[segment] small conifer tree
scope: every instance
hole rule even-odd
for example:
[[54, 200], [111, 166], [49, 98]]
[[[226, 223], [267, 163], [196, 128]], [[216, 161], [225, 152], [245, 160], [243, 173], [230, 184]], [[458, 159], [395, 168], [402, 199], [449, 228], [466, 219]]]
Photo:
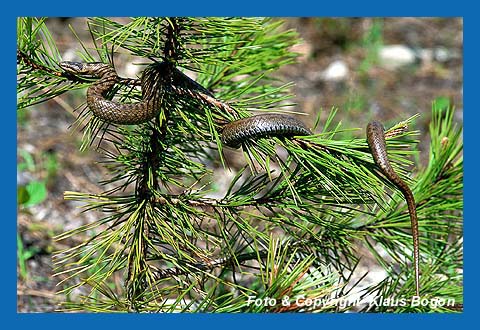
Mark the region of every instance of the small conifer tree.
[[[371, 297], [410, 299], [415, 293], [412, 266], [412, 243], [407, 207], [400, 192], [378, 172], [364, 138], [346, 138], [341, 134], [348, 128], [335, 123], [335, 109], [325, 118], [318, 117], [314, 135], [292, 139], [272, 138], [245, 141], [242, 147], [245, 165], [233, 176], [224, 195], [214, 194], [220, 168], [229, 171], [229, 159], [221, 140], [221, 124], [262, 111], [285, 111], [288, 107], [290, 83], [275, 80], [274, 71], [296, 59], [290, 49], [297, 41], [296, 33], [283, 29], [281, 20], [255, 18], [149, 18], [137, 17], [126, 23], [113, 19], [93, 18], [87, 21], [96, 48], [88, 49], [79, 42], [79, 50], [84, 62], [100, 61], [115, 66], [115, 53], [122, 52], [143, 59], [144, 63], [167, 61], [183, 72], [195, 72], [195, 81], [211, 93], [170, 92], [154, 120], [130, 126], [107, 123], [95, 118], [86, 107], [78, 119], [84, 130], [84, 148], [92, 148], [101, 153], [109, 174], [101, 184], [110, 187], [100, 194], [66, 191], [65, 199], [83, 202], [86, 213], [98, 211], [104, 215], [96, 221], [58, 235], [58, 241], [82, 233], [91, 233], [90, 240], [55, 254], [56, 271], [65, 286], [59, 291], [67, 296], [76, 287], [88, 288], [89, 292], [79, 301], [65, 302], [63, 310], [155, 312], [240, 312], [345, 311], [352, 310], [401, 312], [410, 311], [450, 311], [449, 306], [411, 305], [355, 304], [340, 303], [349, 300]], [[461, 129], [453, 123], [454, 109], [433, 103], [430, 130], [430, 158], [427, 168], [416, 167], [411, 178], [403, 168], [410, 163], [408, 156], [415, 152], [415, 132], [404, 129], [415, 117], [407, 119], [391, 128], [388, 149], [396, 170], [411, 186], [416, 198], [421, 234], [421, 298], [454, 299], [457, 304], [462, 302], [462, 237], [463, 177]], [[62, 59], [43, 19], [18, 18], [18, 111], [27, 111], [34, 105], [72, 90], [88, 88], [94, 80], [65, 74], [57, 65]], [[366, 247], [389, 274], [384, 280], [353, 295], [362, 278], [355, 271], [359, 261], [358, 246]], [[124, 103], [137, 102], [143, 98], [136, 79], [120, 79], [110, 96]], [[113, 287], [112, 276], [120, 273], [124, 282]]]

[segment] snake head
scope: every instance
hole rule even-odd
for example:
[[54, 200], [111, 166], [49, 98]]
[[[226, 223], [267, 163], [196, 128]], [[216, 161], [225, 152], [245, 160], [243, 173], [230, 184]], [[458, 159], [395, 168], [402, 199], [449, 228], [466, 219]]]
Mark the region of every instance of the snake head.
[[79, 75], [84, 75], [101, 76], [106, 73], [112, 73], [116, 76], [115, 71], [109, 65], [99, 62], [91, 62], [87, 63], [79, 62], [67, 61], [59, 62], [59, 66], [66, 72], [70, 74], [76, 75], [81, 74]]
[[84, 67], [83, 63], [79, 62], [65, 61], [61, 62], [60, 61], [59, 65], [63, 70], [69, 73], [75, 74], [79, 74], [83, 73]]

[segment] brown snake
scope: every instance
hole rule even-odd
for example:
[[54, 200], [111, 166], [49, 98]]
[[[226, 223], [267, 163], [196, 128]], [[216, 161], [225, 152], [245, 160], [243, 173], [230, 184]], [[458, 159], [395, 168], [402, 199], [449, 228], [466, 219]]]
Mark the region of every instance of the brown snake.
[[107, 99], [106, 96], [120, 79], [112, 66], [100, 62], [86, 63], [65, 61], [58, 64], [66, 72], [70, 74], [91, 76], [100, 78], [87, 89], [87, 103], [88, 107], [96, 117], [108, 123], [121, 124], [138, 124], [146, 122], [154, 118], [160, 112], [163, 99], [165, 92], [171, 92], [182, 95], [188, 95], [194, 98], [204, 100], [213, 98], [210, 92], [170, 64], [163, 62], [151, 64], [144, 69], [141, 79], [142, 101], [128, 104], [118, 102]]
[[[216, 106], [221, 105], [210, 92], [177, 69], [166, 63], [157, 63], [149, 65], [144, 71], [141, 78], [142, 96], [142, 102], [126, 104], [109, 100], [104, 97], [120, 79], [112, 66], [100, 63], [60, 62], [60, 66], [65, 72], [75, 75], [87, 75], [101, 78], [87, 89], [87, 104], [89, 108], [96, 117], [106, 122], [118, 124], [139, 124], [153, 119], [160, 112], [162, 99], [165, 91], [169, 91], [207, 101]], [[312, 133], [302, 122], [293, 117], [282, 114], [263, 114], [233, 121], [225, 125], [222, 130], [222, 142], [231, 147], [238, 148], [245, 141], [262, 137], [283, 136], [287, 137], [311, 135]], [[391, 166], [387, 154], [384, 129], [381, 123], [372, 120], [367, 126], [367, 141], [376, 164], [387, 179], [391, 181], [404, 195], [410, 215], [412, 232], [416, 295], [419, 296], [419, 234], [415, 200], [412, 192], [406, 183], [399, 177]]]
[[399, 177], [390, 164], [387, 153], [384, 129], [383, 125], [376, 121], [372, 121], [367, 126], [367, 141], [376, 164], [384, 175], [388, 179], [399, 189], [404, 196], [407, 203], [411, 222], [411, 226], [413, 241], [413, 247], [415, 282], [416, 295], [419, 296], [420, 285], [419, 284], [420, 277], [419, 272], [419, 238], [418, 221], [416, 211], [416, 205], [413, 193], [406, 183]]
[[224, 126], [222, 132], [222, 141], [227, 145], [234, 148], [238, 148], [244, 141], [262, 137], [281, 136], [296, 136], [309, 135], [313, 134], [304, 124], [304, 123], [291, 116], [283, 114], [261, 114], [233, 121]]

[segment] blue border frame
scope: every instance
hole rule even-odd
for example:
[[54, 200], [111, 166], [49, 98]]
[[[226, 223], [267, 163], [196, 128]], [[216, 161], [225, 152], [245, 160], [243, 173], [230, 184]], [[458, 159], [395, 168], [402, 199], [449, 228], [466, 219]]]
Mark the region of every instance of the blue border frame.
[[[178, 6], [179, 2], [160, 1], [149, 4], [144, 2], [136, 8], [127, 0], [116, 1], [114, 7], [107, 1], [91, 2], [96, 10], [89, 10], [90, 6], [85, 2], [54, 1], [44, 2], [27, 0], [18, 3], [11, 18], [8, 8], [4, 26], [3, 40], [9, 45], [0, 54], [3, 59], [4, 79], [0, 80], [4, 91], [4, 100], [9, 106], [2, 108], [6, 124], [1, 131], [3, 150], [8, 159], [16, 159], [16, 106], [16, 99], [9, 96], [15, 94], [16, 67], [10, 64], [16, 61], [16, 16], [148, 16], [242, 16], [279, 16], [283, 17], [312, 16], [442, 16], [464, 17], [464, 68], [468, 66], [468, 71], [464, 69], [465, 90], [474, 89], [479, 76], [478, 68], [479, 54], [475, 48], [478, 38], [474, 22], [479, 19], [473, 5], [459, 1], [400, 1], [389, 3], [385, 1], [358, 1], [326, 2], [314, 4], [304, 1], [258, 1], [244, 0], [231, 3], [224, 1], [182, 1], [182, 6]], [[323, 327], [328, 328], [367, 326], [378, 329], [383, 327], [404, 329], [407, 324], [437, 328], [456, 328], [465, 325], [477, 305], [474, 299], [479, 291], [474, 279], [465, 276], [465, 287], [469, 288], [465, 295], [465, 308], [463, 314], [432, 314], [428, 315], [406, 314], [324, 314], [320, 315], [308, 314], [176, 314], [172, 315], [104, 314], [17, 314], [16, 293], [16, 258], [16, 162], [5, 162], [3, 182], [5, 186], [12, 187], [12, 191], [4, 189], [2, 198], [6, 212], [3, 223], [6, 228], [3, 241], [7, 249], [3, 259], [5, 271], [1, 273], [5, 299], [0, 299], [3, 323], [15, 322], [14, 328], [53, 328], [84, 329], [89, 326], [122, 326], [129, 327], [133, 325], [146, 324], [159, 328], [193, 326], [241, 328], [250, 327], [295, 327], [294, 329]], [[478, 257], [469, 239], [479, 228], [480, 221], [471, 206], [475, 203], [475, 188], [478, 184], [474, 160], [466, 156], [464, 165], [465, 177], [464, 199], [465, 203], [465, 268], [474, 273], [472, 266]], [[464, 112], [464, 149], [474, 151], [479, 139], [473, 134], [478, 127], [480, 112], [475, 108]], [[473, 107], [472, 98], [467, 91], [464, 95], [464, 109]], [[470, 265], [467, 260], [474, 260]]]

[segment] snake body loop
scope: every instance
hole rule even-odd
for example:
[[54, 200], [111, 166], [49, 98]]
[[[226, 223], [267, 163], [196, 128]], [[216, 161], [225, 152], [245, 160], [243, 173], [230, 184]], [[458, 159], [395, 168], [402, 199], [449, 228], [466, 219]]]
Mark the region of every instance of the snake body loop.
[[387, 153], [384, 129], [383, 125], [376, 121], [372, 121], [367, 126], [367, 140], [375, 162], [382, 172], [403, 194], [407, 203], [410, 217], [413, 240], [414, 269], [415, 273], [416, 294], [418, 297], [420, 288], [419, 281], [420, 277], [419, 272], [419, 238], [418, 221], [416, 211], [416, 205], [413, 193], [406, 183], [399, 177], [390, 164]]
[[163, 79], [157, 79], [166, 68], [164, 63], [158, 63], [150, 65], [144, 70], [141, 80], [142, 94], [142, 101], [135, 103], [126, 104], [106, 99], [106, 95], [118, 81], [118, 77], [114, 68], [109, 65], [102, 63], [60, 62], [60, 67], [69, 73], [76, 75], [86, 75], [101, 78], [89, 87], [87, 91], [87, 104], [93, 115], [109, 123], [124, 124], [137, 124], [145, 122], [156, 116], [159, 112], [163, 91], [162, 87], [163, 83]]
[[146, 122], [156, 117], [161, 110], [162, 104], [164, 100], [165, 93], [170, 93], [180, 95], [185, 95], [202, 101], [209, 100], [213, 98], [212, 94], [202, 86], [187, 76], [172, 65], [166, 62], [154, 63], [146, 67], [142, 74], [141, 81], [142, 99], [140, 102], [127, 104], [114, 101], [107, 99], [106, 96], [113, 87], [118, 82], [119, 78], [114, 68], [110, 65], [98, 62], [91, 63], [71, 62], [65, 61], [58, 64], [65, 72], [75, 75], [86, 75], [100, 78], [89, 87], [87, 91], [87, 104], [94, 116], [106, 122], [118, 124], [138, 124]]

